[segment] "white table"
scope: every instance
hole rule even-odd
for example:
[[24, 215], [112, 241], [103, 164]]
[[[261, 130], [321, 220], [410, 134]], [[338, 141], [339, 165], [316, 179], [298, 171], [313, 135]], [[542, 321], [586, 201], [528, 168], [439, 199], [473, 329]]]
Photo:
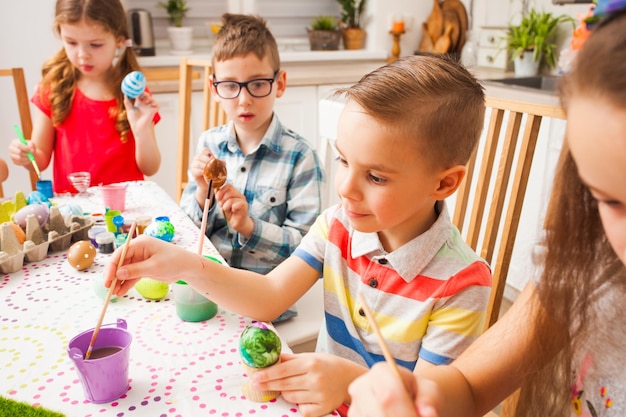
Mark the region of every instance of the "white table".
[[[95, 326], [104, 301], [94, 290], [94, 280], [100, 278], [110, 256], [98, 253], [94, 265], [80, 272], [72, 268], [66, 260], [66, 252], [53, 252], [40, 262], [24, 264], [22, 270], [2, 276], [0, 284], [0, 395], [61, 412], [68, 416], [163, 417], [214, 416], [226, 417], [245, 416], [264, 417], [300, 416], [296, 406], [288, 403], [281, 397], [269, 403], [256, 403], [246, 400], [240, 389], [247, 379], [241, 367], [237, 348], [240, 332], [251, 322], [248, 318], [220, 309], [214, 318], [202, 323], [183, 322], [177, 316], [171, 295], [159, 301], [144, 300], [135, 290], [108, 306], [104, 323], [113, 323], [118, 318], [124, 318], [133, 337], [130, 354], [130, 390], [120, 399], [108, 404], [93, 404], [86, 401], [75, 368], [66, 351], [69, 340], [76, 335]], [[135, 182], [128, 185], [125, 215], [131, 217], [141, 214], [169, 216], [177, 230], [172, 244], [197, 251], [198, 229], [163, 190], [153, 182]], [[92, 187], [88, 196], [66, 196], [54, 198], [57, 204], [79, 203], [86, 212], [100, 212], [104, 210], [98, 188]], [[204, 239], [205, 253], [220, 257], [208, 239]]]

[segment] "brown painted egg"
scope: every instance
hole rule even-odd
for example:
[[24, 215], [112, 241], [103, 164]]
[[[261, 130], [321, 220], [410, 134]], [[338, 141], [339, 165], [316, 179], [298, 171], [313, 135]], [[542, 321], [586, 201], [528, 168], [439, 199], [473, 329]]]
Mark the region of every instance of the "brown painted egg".
[[225, 162], [219, 159], [211, 157], [205, 166], [203, 175], [208, 184], [212, 180], [212, 186], [215, 191], [225, 184], [227, 177], [227, 170]]
[[96, 254], [96, 249], [90, 241], [78, 241], [71, 246], [68, 251], [68, 262], [71, 266], [80, 271], [86, 269], [92, 265], [94, 261]]

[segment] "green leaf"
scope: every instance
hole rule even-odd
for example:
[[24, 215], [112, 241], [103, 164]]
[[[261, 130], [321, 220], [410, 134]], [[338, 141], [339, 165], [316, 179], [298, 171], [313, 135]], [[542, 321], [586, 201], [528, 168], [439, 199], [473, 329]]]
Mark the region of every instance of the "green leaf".
[[510, 24], [506, 38], [507, 43], [506, 47], [511, 56], [511, 59], [521, 56], [525, 51], [533, 51], [533, 59], [536, 61], [540, 59], [550, 67], [554, 67], [556, 63], [555, 50], [556, 46], [555, 41], [556, 32], [559, 24], [564, 23], [570, 23], [572, 26], [572, 31], [575, 27], [575, 20], [571, 17], [567, 15], [554, 16], [551, 12], [540, 12], [532, 8], [527, 14], [523, 16], [521, 22], [517, 25]]

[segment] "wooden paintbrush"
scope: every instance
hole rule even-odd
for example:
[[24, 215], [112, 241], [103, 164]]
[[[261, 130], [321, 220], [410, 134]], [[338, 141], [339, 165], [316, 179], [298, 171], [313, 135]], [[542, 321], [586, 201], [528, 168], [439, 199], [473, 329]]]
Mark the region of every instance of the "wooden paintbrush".
[[363, 310], [365, 313], [366, 317], [376, 336], [380, 347], [386, 360], [390, 365], [393, 371], [400, 380], [403, 381], [399, 372], [397, 364], [384, 339], [380, 331], [371, 311], [365, 302], [363, 295], [360, 292], [357, 297], [362, 306]]
[[197, 253], [202, 256], [203, 250], [203, 243], [204, 237], [206, 233], [206, 226], [208, 214], [211, 204], [213, 196], [213, 181], [211, 178], [208, 182], [208, 188], [206, 200], [204, 206], [202, 220], [200, 230], [199, 242], [198, 247]]
[[[113, 280], [110, 286], [106, 296], [102, 310], [95, 328], [94, 329], [87, 351], [85, 355], [85, 360], [88, 360], [93, 350], [94, 345], [101, 327], [103, 319], [110, 301], [113, 291], [117, 283], [117, 275]], [[135, 231], [136, 226], [136, 222], [132, 222], [126, 241], [123, 247], [119, 262], [118, 263], [118, 268], [122, 267], [129, 244]]]

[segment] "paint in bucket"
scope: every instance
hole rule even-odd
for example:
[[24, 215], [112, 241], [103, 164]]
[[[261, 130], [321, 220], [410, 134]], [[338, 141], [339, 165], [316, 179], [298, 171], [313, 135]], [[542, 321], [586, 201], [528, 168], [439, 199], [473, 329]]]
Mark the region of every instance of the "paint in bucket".
[[94, 344], [92, 354], [89, 360], [85, 360], [84, 356], [88, 349], [94, 329], [91, 329], [80, 334], [71, 339], [68, 345], [68, 354], [74, 363], [87, 400], [93, 403], [106, 403], [114, 401], [126, 393], [129, 387], [128, 378], [130, 345], [133, 338], [128, 331], [126, 321], [119, 318], [116, 323], [102, 325]]

